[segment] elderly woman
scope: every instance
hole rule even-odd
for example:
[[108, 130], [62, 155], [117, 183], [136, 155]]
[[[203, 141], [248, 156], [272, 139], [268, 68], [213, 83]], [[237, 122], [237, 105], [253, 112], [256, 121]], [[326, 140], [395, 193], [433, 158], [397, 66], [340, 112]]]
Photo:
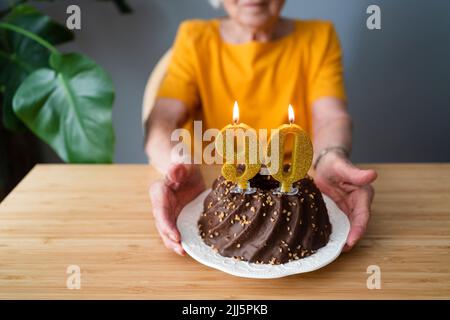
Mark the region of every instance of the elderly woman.
[[204, 21], [200, 20], [186, 21], [180, 25], [174, 45], [169, 67], [159, 90], [155, 104], [147, 123], [146, 152], [152, 162], [165, 176], [165, 180], [154, 183], [150, 188], [150, 193], [156, 225], [166, 247], [181, 255], [185, 254], [180, 244], [180, 235], [176, 227], [176, 219], [183, 206], [197, 196], [205, 187], [197, 166], [172, 161], [170, 136], [174, 129], [191, 124], [196, 116], [201, 115], [204, 128], [221, 128], [230, 122], [232, 103], [238, 100], [242, 119], [253, 128], [275, 128], [287, 121], [287, 106], [292, 103], [299, 123], [313, 137], [314, 151], [315, 181], [321, 191], [331, 197], [348, 216], [351, 222], [351, 230], [348, 236], [346, 249], [353, 247], [366, 230], [374, 191], [370, 185], [376, 178], [376, 171], [357, 169], [348, 158], [351, 146], [351, 120], [346, 108], [340, 45], [332, 24], [328, 22], [295, 20], [280, 17], [280, 12], [284, 4], [284, 0], [222, 0], [229, 17]]

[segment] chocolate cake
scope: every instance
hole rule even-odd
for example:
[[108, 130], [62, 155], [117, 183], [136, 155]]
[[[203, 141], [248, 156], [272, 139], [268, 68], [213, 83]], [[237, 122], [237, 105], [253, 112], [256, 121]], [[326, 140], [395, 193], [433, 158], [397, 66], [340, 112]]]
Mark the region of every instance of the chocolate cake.
[[270, 264], [282, 264], [309, 256], [328, 243], [331, 231], [331, 226], [325, 204], [321, 193], [309, 176], [295, 183], [294, 186], [300, 191], [294, 195], [276, 195], [272, 192], [280, 184], [270, 176], [257, 174], [249, 183], [258, 190], [252, 194], [242, 194], [229, 192], [235, 186], [221, 177], [215, 180], [211, 190], [204, 202], [204, 211], [201, 215], [198, 224], [200, 234], [206, 244], [223, 256], [255, 263]]

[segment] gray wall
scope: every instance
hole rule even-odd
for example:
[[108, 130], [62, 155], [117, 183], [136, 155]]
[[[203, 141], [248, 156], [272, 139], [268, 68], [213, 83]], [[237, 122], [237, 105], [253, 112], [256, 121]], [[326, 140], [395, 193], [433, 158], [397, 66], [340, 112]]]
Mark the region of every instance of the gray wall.
[[[353, 159], [358, 162], [395, 162], [450, 161], [450, 1], [434, 0], [394, 0], [374, 1], [352, 0], [288, 0], [283, 12], [287, 17], [328, 19], [334, 22], [341, 39], [344, 52], [345, 75], [350, 110], [355, 122]], [[76, 41], [61, 48], [68, 51], [74, 50], [83, 52], [94, 59], [111, 73], [117, 92], [113, 116], [117, 142], [115, 162], [145, 162], [146, 158], [142, 148], [142, 130], [140, 124], [142, 94], [148, 75], [159, 58], [171, 44], [179, 23], [184, 19], [195, 18], [210, 18], [224, 13], [220, 10], [215, 10], [204, 0], [128, 0], [135, 12], [130, 15], [120, 15], [112, 4], [90, 0], [80, 1], [59, 1], [55, 3], [41, 3], [36, 6], [63, 23], [66, 17], [65, 10], [68, 4], [77, 3], [82, 9], [82, 30], [76, 32]], [[382, 10], [382, 31], [371, 31], [366, 28], [366, 9], [369, 4], [379, 4]]]

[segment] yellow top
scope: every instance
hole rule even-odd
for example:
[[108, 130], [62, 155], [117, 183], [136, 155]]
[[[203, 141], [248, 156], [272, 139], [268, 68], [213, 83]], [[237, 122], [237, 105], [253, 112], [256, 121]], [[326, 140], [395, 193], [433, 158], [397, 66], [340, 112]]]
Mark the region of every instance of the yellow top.
[[318, 98], [327, 96], [345, 99], [341, 53], [338, 37], [332, 24], [328, 22], [296, 20], [294, 31], [279, 39], [268, 42], [253, 41], [242, 44], [227, 44], [220, 36], [219, 19], [185, 21], [180, 25], [174, 45], [170, 64], [157, 96], [178, 99], [184, 102], [190, 111], [190, 124], [200, 109], [203, 122], [203, 130], [210, 128], [219, 129], [232, 122], [233, 102], [238, 100], [241, 121], [256, 129], [263, 128], [271, 129], [288, 122], [288, 105], [292, 103], [295, 113], [295, 122], [301, 126], [310, 134], [312, 133], [311, 116], [311, 105]]

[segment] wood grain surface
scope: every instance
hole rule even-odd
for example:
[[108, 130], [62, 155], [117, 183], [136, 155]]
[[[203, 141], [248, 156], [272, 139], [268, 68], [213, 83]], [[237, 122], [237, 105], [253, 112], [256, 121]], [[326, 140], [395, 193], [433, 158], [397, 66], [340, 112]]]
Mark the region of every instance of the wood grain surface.
[[[450, 298], [450, 164], [375, 164], [362, 166], [375, 168], [380, 176], [375, 184], [376, 193], [372, 217], [366, 236], [350, 253], [342, 254], [335, 262], [315, 272], [272, 280], [241, 279], [209, 268], [188, 257], [180, 257], [166, 250], [159, 238], [154, 226], [147, 191], [149, 183], [161, 177], [149, 165], [37, 165], [0, 205], [0, 298], [43, 299], [57, 298], [62, 299], [124, 298], [145, 299], [298, 299], [324, 298], [388, 299]], [[66, 287], [68, 265], [78, 265], [81, 269], [81, 290], [71, 290]], [[375, 264], [381, 268], [381, 289], [368, 290], [366, 283], [368, 276], [367, 267]], [[205, 168], [205, 178], [210, 181], [218, 174], [217, 168]]]

